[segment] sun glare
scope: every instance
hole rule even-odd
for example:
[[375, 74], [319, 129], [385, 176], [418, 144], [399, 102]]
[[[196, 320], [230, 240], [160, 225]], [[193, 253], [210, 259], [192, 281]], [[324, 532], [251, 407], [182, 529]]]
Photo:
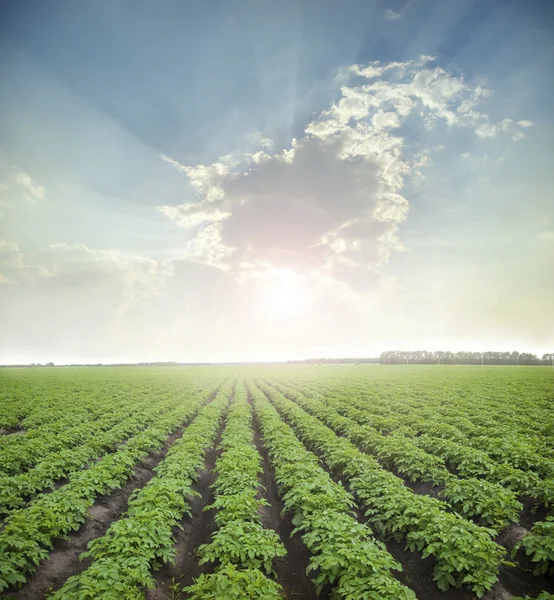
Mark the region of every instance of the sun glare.
[[309, 295], [304, 278], [289, 270], [270, 269], [260, 281], [260, 311], [265, 315], [272, 318], [288, 318], [300, 315], [307, 307], [309, 303]]

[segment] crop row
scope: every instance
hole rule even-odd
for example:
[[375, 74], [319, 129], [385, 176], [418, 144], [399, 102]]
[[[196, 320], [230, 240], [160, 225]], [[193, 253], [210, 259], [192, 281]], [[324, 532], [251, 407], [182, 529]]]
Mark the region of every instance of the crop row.
[[444, 485], [441, 496], [447, 499], [450, 505], [463, 515], [469, 517], [478, 516], [481, 523], [501, 531], [511, 522], [517, 522], [523, 506], [517, 499], [514, 493], [497, 484], [473, 478], [467, 479], [460, 479], [449, 472], [442, 460], [423, 451], [400, 434], [394, 433], [388, 436], [382, 436], [373, 428], [359, 424], [343, 416], [332, 407], [324, 404], [314, 397], [309, 399], [299, 392], [295, 392], [277, 382], [272, 382], [273, 386], [292, 399], [305, 410], [314, 415], [335, 431], [346, 436], [350, 440], [365, 451], [376, 456], [385, 467], [395, 469], [412, 480], [429, 481], [436, 485]]
[[433, 577], [441, 590], [467, 585], [480, 597], [496, 583], [500, 566], [503, 562], [504, 550], [490, 538], [493, 531], [479, 526], [454, 513], [448, 512], [448, 505], [434, 498], [414, 494], [401, 479], [383, 469], [375, 459], [362, 453], [349, 441], [336, 435], [332, 430], [273, 388], [258, 381], [259, 386], [266, 392], [280, 413], [309, 445], [316, 449], [331, 469], [345, 476], [352, 490], [365, 507], [368, 520], [380, 533], [400, 540], [405, 537], [407, 549], [422, 551], [424, 557], [432, 555], [437, 559]]
[[[445, 460], [457, 468], [459, 474], [469, 479], [451, 478], [446, 481], [443, 493], [457, 510], [468, 516], [477, 514], [498, 529], [509, 520], [516, 520], [518, 509], [513, 496], [514, 492], [536, 498], [548, 507], [554, 506], [554, 479], [549, 478], [542, 480], [533, 472], [521, 470], [507, 464], [497, 464], [481, 451], [463, 445], [459, 438], [452, 439], [434, 438], [427, 434], [412, 438], [404, 437], [406, 428], [401, 425], [397, 431], [391, 431], [389, 435], [376, 437], [368, 425], [367, 411], [349, 406], [350, 396], [344, 392], [340, 398], [324, 396], [325, 407], [315, 398], [319, 395], [312, 392], [310, 399], [295, 394], [294, 398], [302, 406], [317, 415], [335, 429], [345, 434], [358, 444], [366, 445], [373, 449], [385, 448], [385, 454], [381, 452], [380, 457], [391, 458], [400, 472], [404, 464], [410, 469], [413, 460], [423, 457], [416, 450], [424, 449]], [[545, 575], [554, 570], [554, 517], [548, 517], [545, 521], [536, 522], [529, 533], [519, 542], [515, 550], [521, 548], [531, 559], [535, 574]], [[352, 415], [358, 423], [365, 423], [357, 427], [350, 425], [329, 407], [335, 407], [341, 414]], [[429, 480], [439, 483], [433, 463], [428, 462], [428, 473], [432, 476]], [[425, 464], [422, 460], [420, 473], [425, 473]], [[506, 489], [505, 493], [498, 492], [498, 487]], [[487, 479], [474, 479], [475, 474]], [[497, 483], [493, 489], [490, 480]], [[399, 462], [393, 461], [395, 454]], [[414, 443], [416, 451], [411, 450]], [[276, 386], [283, 388], [282, 383]]]
[[106, 430], [102, 427], [90, 427], [90, 431], [86, 438], [77, 446], [53, 452], [37, 462], [34, 468], [20, 474], [9, 476], [0, 476], [0, 514], [9, 514], [12, 510], [25, 504], [25, 498], [33, 495], [54, 485], [56, 481], [70, 476], [99, 458], [104, 454], [113, 450], [127, 439], [132, 437], [144, 429], [147, 425], [178, 405], [179, 399], [172, 400], [143, 406], [129, 415], [125, 412], [123, 417], [117, 409], [111, 416], [114, 426]]
[[156, 474], [145, 487], [135, 492], [129, 500], [128, 509], [122, 518], [112, 523], [105, 535], [90, 542], [87, 550], [80, 558], [92, 557], [93, 561], [89, 567], [78, 575], [70, 577], [66, 582], [51, 598], [57, 600], [67, 600], [89, 598], [116, 598], [120, 600], [136, 600], [144, 597], [142, 589], [156, 587], [151, 571], [159, 568], [161, 564], [173, 561], [175, 556], [173, 529], [190, 509], [189, 500], [194, 494], [192, 487], [196, 481], [207, 451], [213, 444], [232, 389], [232, 382], [228, 381], [222, 387], [214, 400], [203, 407], [179, 440], [172, 445], [164, 460], [156, 468]]
[[300, 533], [303, 541], [311, 553], [308, 572], [313, 572], [313, 579], [318, 594], [326, 584], [333, 587], [333, 597], [360, 600], [371, 598], [386, 600], [415, 600], [415, 593], [395, 579], [390, 571], [401, 570], [401, 566], [386, 550], [385, 545], [373, 538], [370, 528], [359, 523], [354, 516], [355, 503], [350, 493], [341, 485], [334, 482], [324, 469], [320, 468], [318, 459], [304, 447], [259, 389], [249, 383], [248, 387], [262, 434], [262, 441], [268, 452], [270, 462], [275, 471], [276, 482], [287, 513], [291, 515], [295, 529], [293, 533]]
[[[517, 494], [534, 498], [548, 506], [554, 504], [554, 487], [552, 479], [543, 480], [535, 473], [517, 468], [509, 464], [492, 460], [486, 452], [468, 446], [451, 430], [451, 426], [443, 423], [426, 424], [425, 428], [427, 432], [417, 436], [405, 422], [405, 415], [396, 414], [393, 419], [377, 418], [371, 414], [372, 408], [348, 391], [339, 395], [331, 395], [327, 393], [317, 394], [317, 398], [336, 409], [340, 414], [364, 426], [373, 428], [389, 437], [393, 435], [401, 436], [408, 443], [433, 456], [439, 457], [450, 470], [455, 470], [459, 478], [480, 478], [499, 485]], [[446, 436], [453, 433], [453, 439]], [[419, 418], [424, 421], [424, 417]]]
[[275, 530], [263, 528], [259, 509], [267, 502], [259, 498], [260, 486], [258, 478], [262, 471], [260, 455], [254, 445], [252, 423], [252, 411], [248, 404], [244, 384], [241, 380], [236, 387], [219, 447], [221, 454], [216, 463], [215, 502], [205, 509], [216, 508], [215, 520], [218, 528], [209, 543], [199, 547], [200, 564], [209, 563], [215, 568], [210, 573], [202, 574], [187, 590], [193, 600], [207, 600], [215, 598], [244, 598], [268, 600], [281, 598], [282, 587], [273, 578], [273, 558], [285, 556], [286, 551]]
[[[522, 413], [511, 407], [518, 417], [510, 419], [510, 409], [504, 404], [499, 403], [498, 414], [492, 414], [491, 401], [485, 403], [487, 410], [474, 398], [465, 393], [462, 401], [445, 403], [442, 398], [430, 399], [415, 398], [410, 404], [403, 395], [401, 405], [398, 397], [376, 398], [372, 394], [369, 401], [362, 386], [356, 387], [356, 382], [352, 382], [348, 389], [350, 395], [358, 398], [367, 414], [381, 414], [389, 427], [395, 428], [399, 426], [408, 427], [414, 436], [427, 432], [432, 432], [436, 435], [443, 431], [450, 439], [456, 440], [471, 448], [485, 452], [492, 459], [519, 469], [533, 471], [542, 477], [554, 476], [554, 449], [545, 442], [553, 435], [529, 435], [536, 432], [536, 426], [523, 428], [518, 421], [522, 421]], [[542, 430], [549, 421], [548, 412], [529, 405], [526, 410], [532, 414], [532, 423], [543, 423]]]
[[4, 528], [0, 532], [0, 590], [26, 581], [26, 574], [33, 571], [47, 557], [55, 539], [78, 529], [86, 519], [88, 511], [97, 496], [106, 494], [120, 487], [132, 474], [137, 463], [151, 452], [161, 447], [169, 434], [191, 418], [199, 409], [203, 401], [200, 396], [185, 399], [176, 409], [165, 414], [130, 440], [114, 454], [107, 455], [89, 468], [73, 475], [71, 482], [47, 494], [39, 496], [26, 507], [15, 511], [6, 519]]
[[65, 413], [51, 422], [47, 422], [29, 431], [25, 435], [11, 436], [2, 440], [0, 456], [0, 471], [4, 476], [15, 475], [33, 467], [38, 461], [43, 460], [57, 452], [75, 447], [87, 442], [101, 432], [108, 430], [147, 405], [133, 397], [128, 397], [119, 402], [115, 398], [103, 400], [89, 410], [76, 410], [66, 409]]
[[123, 418], [132, 414], [136, 408], [135, 402], [128, 401], [125, 405], [120, 405], [114, 414], [113, 403], [105, 403], [102, 407], [102, 412], [70, 413], [50, 424], [44, 425], [23, 435], [13, 436], [7, 438], [1, 449], [0, 460], [0, 473], [4, 476], [15, 475], [33, 467], [40, 460], [46, 458], [52, 453], [67, 448], [72, 448], [86, 441], [101, 431], [109, 430]]

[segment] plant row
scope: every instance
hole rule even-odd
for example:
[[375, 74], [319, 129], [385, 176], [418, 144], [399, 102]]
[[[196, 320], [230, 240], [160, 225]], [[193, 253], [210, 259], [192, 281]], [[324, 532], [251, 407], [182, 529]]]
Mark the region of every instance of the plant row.
[[[411, 403], [403, 396], [389, 397], [377, 399], [372, 394], [369, 398], [361, 385], [357, 393], [355, 383], [348, 386], [348, 395], [356, 397], [361, 401], [366, 412], [384, 415], [394, 427], [403, 426], [410, 428], [415, 436], [433, 430], [438, 434], [442, 429], [450, 439], [455, 439], [467, 446], [484, 452], [494, 460], [524, 471], [530, 470], [542, 477], [554, 476], [554, 448], [545, 442], [552, 439], [552, 430], [549, 435], [537, 435], [536, 423], [548, 423], [552, 417], [551, 411], [537, 409], [536, 405], [524, 403], [518, 396], [523, 412], [507, 398], [495, 403], [487, 398], [480, 404], [478, 397], [464, 393], [463, 398], [455, 402], [445, 403], [443, 398], [437, 397], [430, 399], [423, 397], [416, 397]], [[520, 425], [521, 421], [530, 417], [534, 427]], [[540, 431], [545, 430], [542, 424]], [[398, 405], [401, 397], [402, 404]]]
[[388, 469], [393, 468], [413, 481], [429, 481], [436, 485], [445, 486], [440, 495], [445, 498], [454, 509], [467, 517], [478, 517], [480, 523], [500, 531], [511, 522], [517, 522], [523, 505], [518, 501], [515, 494], [499, 485], [475, 478], [461, 479], [449, 472], [442, 460], [422, 450], [401, 434], [393, 433], [385, 437], [368, 425], [360, 425], [354, 421], [343, 416], [332, 407], [321, 402], [315, 396], [309, 399], [299, 392], [294, 391], [278, 382], [272, 382], [273, 386], [295, 402], [305, 410], [314, 415], [335, 431], [345, 436], [359, 447], [373, 455]]
[[262, 525], [260, 510], [268, 502], [259, 498], [260, 490], [259, 476], [262, 472], [261, 458], [254, 444], [252, 424], [252, 411], [248, 404], [244, 383], [240, 382], [236, 387], [219, 448], [221, 455], [216, 461], [215, 502], [204, 510], [213, 508], [217, 510], [215, 517], [217, 529], [209, 543], [201, 546], [198, 551], [200, 564], [209, 563], [213, 568], [212, 572], [202, 575], [186, 590], [194, 600], [208, 600], [214, 598], [245, 598], [265, 600], [282, 598], [282, 587], [274, 580], [273, 559], [287, 555], [285, 548], [276, 532]]
[[146, 428], [151, 423], [168, 411], [177, 407], [180, 400], [174, 400], [148, 405], [143, 407], [108, 430], [95, 430], [95, 435], [76, 447], [64, 449], [48, 455], [37, 463], [35, 467], [23, 473], [12, 476], [0, 476], [0, 514], [7, 515], [15, 509], [25, 505], [27, 498], [41, 491], [54, 486], [56, 482], [63, 478], [70, 478], [72, 474], [88, 466], [105, 454], [116, 449], [120, 445]]
[[[515, 492], [537, 499], [548, 507], [554, 506], [554, 478], [541, 479], [535, 472], [516, 468], [508, 464], [494, 462], [484, 451], [463, 445], [464, 436], [459, 434], [458, 429], [446, 423], [437, 423], [434, 418], [419, 417], [419, 421], [426, 421], [433, 424], [427, 426], [427, 431], [438, 434], [434, 437], [428, 433], [410, 439], [404, 437], [406, 430], [401, 415], [395, 415], [396, 422], [399, 426], [395, 432], [389, 423], [386, 435], [382, 437], [387, 445], [393, 440], [398, 440], [398, 451], [402, 452], [402, 447], [410, 455], [410, 443], [415, 443], [417, 447], [443, 459], [462, 476], [470, 479], [449, 480], [444, 490], [451, 504], [466, 514], [470, 514], [483, 506], [482, 516], [491, 512], [497, 517], [509, 517], [510, 512], [515, 516], [514, 506], [510, 507], [510, 500], [507, 495], [505, 504], [501, 496], [491, 495], [490, 480], [507, 489], [506, 493]], [[534, 566], [534, 574], [545, 575], [552, 573], [554, 566], [554, 526], [553, 517], [548, 517], [545, 521], [536, 522], [529, 533], [520, 541], [516, 548], [521, 549], [531, 560]], [[368, 419], [367, 412], [348, 403], [350, 399], [348, 393], [342, 393], [340, 397], [329, 398], [329, 394], [320, 397], [343, 414], [350, 414], [359, 423], [367, 423]], [[310, 386], [312, 398], [319, 397], [318, 392], [314, 393], [314, 386]], [[373, 439], [369, 432], [365, 439]], [[451, 435], [453, 440], [441, 436]], [[408, 430], [408, 434], [413, 436], [413, 431]], [[486, 479], [475, 479], [476, 475]], [[361, 402], [357, 406], [364, 406]]]
[[119, 449], [116, 453], [107, 455], [89, 468], [73, 475], [71, 482], [49, 493], [39, 496], [26, 507], [15, 511], [6, 519], [4, 528], [0, 532], [0, 590], [26, 581], [26, 574], [35, 571], [37, 566], [46, 558], [56, 539], [78, 529], [86, 521], [88, 511], [97, 496], [106, 494], [122, 486], [131, 476], [137, 463], [151, 452], [160, 448], [169, 434], [188, 421], [199, 409], [203, 401], [198, 395], [184, 400], [176, 409], [165, 414]]
[[[415, 446], [428, 454], [439, 458], [451, 470], [455, 470], [460, 479], [478, 477], [512, 491], [517, 495], [523, 495], [536, 499], [548, 506], [554, 504], [554, 485], [552, 479], [542, 480], [536, 473], [514, 467], [509, 464], [492, 460], [487, 453], [464, 444], [463, 440], [452, 431], [452, 426], [445, 423], [436, 423], [428, 418], [427, 433], [417, 435], [406, 425], [402, 415], [396, 415], [393, 422], [383, 418], [376, 418], [370, 414], [371, 407], [364, 408], [365, 404], [347, 392], [339, 396], [318, 395], [325, 403], [331, 405], [342, 415], [358, 423], [386, 434], [386, 438], [395, 435], [411, 441], [411, 445]], [[427, 419], [421, 416], [422, 421]]]
[[534, 575], [549, 575], [554, 576], [554, 516], [548, 516], [545, 521], [540, 521], [535, 523], [528, 534], [523, 537], [514, 548], [514, 552], [521, 548], [527, 556], [529, 556], [534, 566]]
[[455, 513], [448, 512], [448, 505], [434, 498], [413, 493], [400, 478], [383, 469], [375, 459], [359, 451], [355, 445], [341, 437], [275, 389], [259, 382], [260, 386], [268, 395], [278, 410], [304, 440], [319, 453], [330, 468], [347, 479], [352, 490], [365, 507], [368, 521], [383, 535], [406, 541], [406, 549], [422, 551], [424, 557], [431, 555], [436, 559], [434, 578], [439, 588], [445, 590], [466, 585], [480, 597], [497, 582], [499, 568], [503, 563], [504, 549], [491, 539], [495, 531], [477, 525]]
[[316, 456], [307, 450], [259, 389], [249, 383], [248, 387], [260, 427], [263, 443], [267, 450], [270, 462], [275, 472], [276, 483], [286, 511], [292, 516], [292, 522], [295, 527], [293, 534], [298, 532], [311, 554], [308, 571], [312, 576], [318, 595], [325, 586], [331, 586], [333, 597], [354, 600], [378, 599], [383, 600], [415, 600], [415, 593], [394, 578], [392, 571], [401, 570], [401, 566], [387, 551], [383, 543], [376, 540], [368, 526], [360, 524], [354, 516], [355, 503], [350, 493], [341, 485], [335, 482], [320, 465]]
[[99, 433], [107, 431], [142, 408], [145, 404], [140, 404], [134, 399], [128, 398], [120, 403], [115, 403], [113, 399], [102, 402], [92, 410], [81, 411], [77, 410], [66, 410], [65, 414], [59, 418], [29, 431], [25, 435], [13, 436], [0, 448], [0, 475], [7, 476], [19, 474], [32, 467], [42, 460], [61, 450], [73, 448], [87, 442]]
[[155, 468], [156, 474], [144, 488], [135, 491], [130, 498], [127, 511], [120, 519], [112, 523], [105, 535], [90, 542], [87, 551], [81, 555], [81, 559], [93, 558], [92, 564], [80, 574], [70, 577], [65, 583], [51, 598], [58, 600], [66, 600], [92, 598], [116, 598], [120, 600], [143, 599], [143, 588], [155, 588], [155, 581], [151, 573], [165, 563], [174, 561], [175, 555], [173, 528], [179, 524], [185, 514], [190, 514], [190, 498], [195, 495], [193, 488], [205, 459], [206, 452], [213, 444], [232, 389], [232, 382], [228, 381], [219, 391], [215, 399], [203, 407], [179, 440], [173, 444], [163, 461]]

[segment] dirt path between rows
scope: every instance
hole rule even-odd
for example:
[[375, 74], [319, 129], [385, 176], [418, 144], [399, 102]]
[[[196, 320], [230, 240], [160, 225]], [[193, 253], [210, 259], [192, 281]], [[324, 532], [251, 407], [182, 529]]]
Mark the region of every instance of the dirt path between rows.
[[[223, 420], [213, 447], [207, 451], [204, 465], [198, 480], [192, 489], [201, 496], [190, 499], [192, 517], [185, 516], [180, 523], [181, 528], [176, 527], [173, 532], [175, 541], [176, 557], [174, 564], [167, 564], [154, 574], [157, 586], [155, 590], [146, 590], [145, 595], [148, 600], [166, 600], [173, 597], [171, 588], [174, 584], [180, 590], [185, 586], [189, 586], [201, 574], [209, 570], [209, 565], [199, 565], [196, 553], [199, 546], [209, 542], [216, 527], [214, 518], [215, 514], [215, 508], [204, 512], [204, 507], [213, 503], [214, 499], [214, 491], [211, 487], [215, 480], [213, 469], [220, 452], [216, 451], [221, 439], [224, 425]], [[182, 593], [177, 597], [182, 598], [187, 597]]]
[[257, 449], [263, 460], [263, 473], [261, 483], [265, 489], [262, 493], [262, 497], [266, 499], [270, 505], [262, 507], [262, 520], [265, 527], [275, 530], [279, 535], [287, 551], [286, 557], [276, 559], [275, 566], [278, 581], [283, 587], [286, 599], [295, 600], [325, 600], [329, 599], [329, 594], [324, 591], [316, 597], [315, 587], [306, 574], [310, 555], [299, 534], [290, 537], [294, 528], [289, 515], [282, 515], [284, 506], [279, 496], [274, 472], [269, 461], [267, 452], [261, 440], [261, 435], [258, 422], [254, 417], [254, 438]]

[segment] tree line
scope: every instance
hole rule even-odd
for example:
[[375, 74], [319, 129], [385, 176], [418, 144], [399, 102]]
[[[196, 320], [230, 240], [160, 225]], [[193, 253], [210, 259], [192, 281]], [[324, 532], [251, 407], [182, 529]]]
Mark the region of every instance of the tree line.
[[540, 357], [535, 354], [515, 351], [509, 352], [496, 352], [492, 351], [482, 352], [472, 352], [464, 351], [460, 352], [440, 351], [388, 351], [380, 354], [379, 364], [437, 364], [468, 365], [553, 365], [554, 353], [546, 353]]

